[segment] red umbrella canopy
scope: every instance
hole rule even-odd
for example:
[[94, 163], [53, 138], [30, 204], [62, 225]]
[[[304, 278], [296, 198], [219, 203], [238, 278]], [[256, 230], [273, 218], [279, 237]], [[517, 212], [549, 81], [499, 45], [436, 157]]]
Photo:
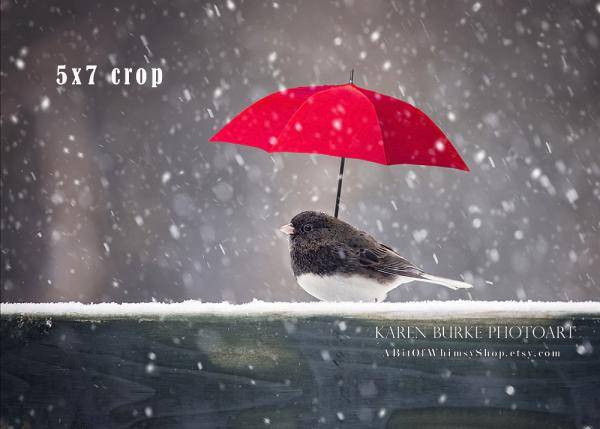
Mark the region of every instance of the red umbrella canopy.
[[314, 153], [365, 160], [387, 165], [404, 164], [426, 165], [452, 168], [469, 171], [467, 166], [449, 140], [430, 118], [417, 108], [398, 99], [365, 89], [352, 84], [291, 88], [271, 94], [254, 103], [234, 118], [209, 140], [216, 142], [227, 142], [256, 147], [269, 152], [289, 152]]

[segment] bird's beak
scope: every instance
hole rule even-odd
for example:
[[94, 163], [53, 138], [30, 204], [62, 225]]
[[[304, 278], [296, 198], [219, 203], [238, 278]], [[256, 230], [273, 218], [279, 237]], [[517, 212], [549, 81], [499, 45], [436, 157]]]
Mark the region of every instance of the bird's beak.
[[285, 225], [284, 224], [281, 228], [280, 226], [280, 231], [290, 236], [294, 234], [295, 232], [294, 226], [290, 223]]

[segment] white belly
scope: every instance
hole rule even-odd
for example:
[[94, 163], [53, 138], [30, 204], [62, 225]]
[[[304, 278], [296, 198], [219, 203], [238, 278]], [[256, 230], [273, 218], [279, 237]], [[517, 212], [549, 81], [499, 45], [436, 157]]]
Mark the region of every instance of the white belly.
[[320, 300], [325, 301], [350, 301], [379, 302], [384, 300], [388, 292], [403, 283], [412, 281], [412, 279], [399, 276], [394, 280], [389, 283], [385, 284], [380, 283], [375, 280], [362, 277], [363, 276], [345, 276], [339, 275], [325, 276], [321, 276], [313, 274], [303, 274], [297, 277], [297, 281], [302, 288], [311, 295]]

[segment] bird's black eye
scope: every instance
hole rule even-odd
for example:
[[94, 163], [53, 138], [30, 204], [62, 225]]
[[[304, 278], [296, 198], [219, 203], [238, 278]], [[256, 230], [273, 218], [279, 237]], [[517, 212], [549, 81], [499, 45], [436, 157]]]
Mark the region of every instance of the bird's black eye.
[[312, 231], [313, 227], [311, 224], [304, 224], [302, 228], [303, 232], [308, 232]]

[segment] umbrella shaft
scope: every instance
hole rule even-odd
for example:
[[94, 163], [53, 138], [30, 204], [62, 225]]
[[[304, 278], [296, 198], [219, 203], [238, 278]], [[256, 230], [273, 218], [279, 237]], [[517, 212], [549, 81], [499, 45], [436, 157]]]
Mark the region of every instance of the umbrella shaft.
[[341, 194], [343, 175], [345, 162], [345, 158], [343, 157], [342, 156], [341, 161], [340, 168], [338, 178], [338, 187], [337, 192], [335, 209], [334, 213], [334, 217], [336, 218], [338, 217], [340, 198], [341, 200]]

